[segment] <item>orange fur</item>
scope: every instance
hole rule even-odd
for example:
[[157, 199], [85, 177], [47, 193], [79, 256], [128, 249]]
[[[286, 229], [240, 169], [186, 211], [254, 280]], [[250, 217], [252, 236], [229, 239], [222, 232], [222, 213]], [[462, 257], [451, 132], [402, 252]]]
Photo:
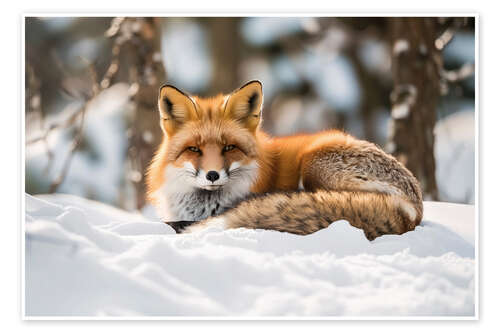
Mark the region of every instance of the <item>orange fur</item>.
[[[263, 193], [284, 190], [296, 190], [301, 176], [302, 164], [304, 155], [312, 151], [336, 145], [344, 145], [347, 149], [352, 137], [338, 130], [329, 130], [311, 134], [299, 134], [290, 136], [273, 138], [258, 128], [255, 133], [251, 134], [255, 141], [255, 158], [259, 166], [258, 176], [252, 189], [252, 193]], [[193, 121], [193, 124], [186, 124], [184, 131], [176, 136], [184, 135], [193, 138], [190, 142], [194, 144], [203, 145], [206, 138], [215, 137], [214, 133], [218, 128], [223, 127], [235, 137], [241, 136], [244, 129], [230, 119], [224, 118], [223, 109], [224, 100], [227, 96], [219, 95], [209, 98], [192, 97], [196, 102], [200, 118]], [[173, 160], [168, 158], [168, 146], [178, 138], [165, 135], [159, 149], [157, 151], [147, 174], [148, 184], [148, 194], [154, 193], [165, 181], [162, 170], [170, 163], [180, 166], [185, 159]], [[196, 137], [200, 138], [197, 142]]]
[[[160, 88], [159, 107], [164, 138], [153, 159], [147, 174], [148, 199], [158, 205], [158, 191], [169, 182], [164, 173], [167, 167], [182, 168], [186, 163], [195, 170], [226, 170], [229, 175], [230, 166], [234, 163], [245, 166], [257, 163], [256, 175], [248, 189], [251, 193], [267, 193], [281, 191], [298, 191], [301, 185], [307, 191], [328, 191], [322, 194], [294, 196], [292, 200], [313, 212], [321, 211], [333, 218], [346, 218], [356, 226], [364, 229], [369, 240], [383, 233], [400, 233], [414, 228], [422, 219], [422, 197], [418, 183], [411, 173], [398, 161], [371, 143], [357, 139], [339, 130], [328, 130], [312, 134], [299, 134], [291, 136], [272, 138], [260, 129], [262, 99], [262, 88], [259, 82], [253, 81], [231, 94], [205, 98], [189, 96], [170, 86]], [[299, 219], [296, 225], [287, 221], [297, 219], [300, 214], [293, 205], [287, 217], [277, 217], [278, 212], [268, 210], [268, 214], [263, 216], [261, 204], [282, 205], [284, 197], [276, 196], [250, 201], [224, 215], [232, 219], [228, 225], [268, 228], [302, 234], [311, 232], [330, 223], [325, 220], [320, 224]], [[252, 214], [248, 215], [241, 207], [251, 207]], [[237, 147], [226, 152], [227, 145]], [[367, 219], [374, 220], [369, 226]], [[319, 201], [326, 201], [317, 207]]]

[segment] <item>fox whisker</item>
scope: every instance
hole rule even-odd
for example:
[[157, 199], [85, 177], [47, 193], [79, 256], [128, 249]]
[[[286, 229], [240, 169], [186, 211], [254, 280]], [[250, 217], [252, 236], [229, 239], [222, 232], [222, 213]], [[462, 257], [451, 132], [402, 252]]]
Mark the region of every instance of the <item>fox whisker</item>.
[[185, 169], [184, 174], [188, 176], [195, 177], [197, 176], [197, 172], [195, 171], [190, 170], [186, 170]]

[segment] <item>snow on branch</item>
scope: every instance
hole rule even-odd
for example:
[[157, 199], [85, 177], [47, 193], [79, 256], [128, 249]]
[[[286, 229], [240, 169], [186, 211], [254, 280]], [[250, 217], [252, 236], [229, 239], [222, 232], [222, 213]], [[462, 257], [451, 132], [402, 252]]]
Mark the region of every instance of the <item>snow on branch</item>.
[[459, 69], [455, 70], [442, 70], [441, 75], [445, 80], [451, 83], [455, 83], [461, 81], [462, 81], [474, 75], [475, 71], [475, 65], [471, 63], [467, 63], [462, 65]]

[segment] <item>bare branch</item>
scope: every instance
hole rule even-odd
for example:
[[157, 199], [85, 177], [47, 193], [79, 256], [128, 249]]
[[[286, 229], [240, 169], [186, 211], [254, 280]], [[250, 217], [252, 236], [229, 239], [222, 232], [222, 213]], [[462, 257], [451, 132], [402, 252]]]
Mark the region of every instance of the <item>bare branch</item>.
[[[54, 130], [66, 128], [73, 126], [76, 122], [77, 118], [80, 117], [80, 122], [78, 126], [77, 132], [72, 142], [70, 150], [64, 162], [60, 174], [52, 182], [49, 189], [49, 193], [54, 193], [64, 180], [70, 168], [72, 158], [75, 152], [83, 140], [84, 134], [83, 132], [85, 119], [85, 114], [91, 101], [103, 90], [109, 87], [119, 68], [119, 57], [121, 46], [118, 38], [115, 39], [112, 50], [112, 60], [103, 77], [99, 80], [94, 64], [82, 58], [82, 60], [88, 64], [88, 68], [92, 82], [91, 96], [88, 96], [83, 106], [81, 107], [68, 118], [58, 123], [51, 124], [42, 134], [37, 137], [27, 140], [26, 144], [28, 145], [43, 141], [45, 146], [48, 158], [48, 163], [45, 169], [46, 174], [52, 166], [54, 158], [54, 154], [50, 148], [48, 141], [48, 137]], [[106, 33], [106, 37], [115, 38], [117, 31], [113, 29], [119, 29], [125, 18], [115, 18], [111, 26]], [[30, 75], [30, 82], [36, 83], [34, 75], [31, 70]], [[43, 117], [41, 123], [43, 129]]]
[[64, 180], [69, 170], [70, 164], [75, 151], [76, 151], [80, 144], [83, 139], [84, 133], [83, 133], [85, 118], [85, 114], [87, 110], [88, 106], [92, 100], [88, 100], [81, 110], [81, 118], [78, 130], [73, 140], [71, 148], [62, 167], [61, 172], [57, 178], [52, 182], [49, 189], [49, 193], [54, 193]]
[[447, 29], [435, 40], [435, 46], [438, 50], [442, 50], [450, 43], [453, 38], [455, 34], [455, 28], [451, 27]]
[[[142, 177], [147, 166], [146, 161], [150, 160], [154, 150], [154, 144], [153, 139], [146, 140], [144, 136], [144, 126], [155, 114], [149, 111], [155, 110], [155, 104], [157, 88], [165, 79], [165, 70], [161, 59], [160, 44], [160, 20], [152, 18], [114, 18], [105, 34], [112, 42], [110, 62], [103, 75], [99, 77], [93, 64], [88, 65], [91, 83], [90, 93], [76, 94], [72, 89], [74, 78], [68, 77], [67, 86], [62, 86], [72, 98], [84, 99], [83, 105], [73, 113], [48, 126], [42, 126], [40, 134], [36, 137], [27, 140], [27, 145], [44, 141], [49, 159], [48, 171], [53, 165], [54, 155], [50, 150], [48, 139], [53, 131], [70, 128], [76, 128], [75, 134], [70, 144], [69, 151], [62, 164], [62, 168], [57, 176], [51, 183], [49, 192], [53, 193], [61, 186], [69, 172], [73, 157], [83, 141], [86, 115], [90, 104], [102, 91], [110, 87], [121, 68], [121, 62], [128, 64], [129, 99], [134, 110], [129, 131], [129, 149], [127, 153], [131, 171], [134, 176], [130, 179], [136, 188], [138, 208], [144, 204], [143, 192], [144, 184]], [[156, 133], [154, 138], [158, 138], [162, 133]]]
[[451, 83], [454, 83], [465, 80], [469, 77], [473, 76], [475, 71], [475, 67], [474, 64], [468, 63], [466, 63], [456, 70], [442, 70], [441, 75], [445, 80]]
[[93, 83], [92, 96], [87, 100], [85, 104], [80, 110], [81, 111], [77, 113], [81, 115], [80, 123], [75, 136], [73, 139], [71, 147], [59, 175], [51, 184], [49, 189], [49, 193], [54, 193], [64, 180], [69, 170], [74, 153], [78, 148], [84, 137], [84, 131], [85, 115], [89, 105], [97, 95], [101, 92], [100, 87], [97, 80], [97, 75], [94, 64], [89, 64], [89, 69]]

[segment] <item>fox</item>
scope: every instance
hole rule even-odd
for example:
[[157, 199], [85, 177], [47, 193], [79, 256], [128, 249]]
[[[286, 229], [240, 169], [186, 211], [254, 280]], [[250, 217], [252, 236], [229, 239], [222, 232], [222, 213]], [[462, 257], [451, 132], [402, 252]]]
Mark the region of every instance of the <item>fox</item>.
[[147, 198], [156, 208], [160, 217], [178, 233], [191, 233], [213, 226], [224, 229], [243, 228], [272, 230], [300, 235], [307, 235], [327, 227], [335, 221], [346, 220], [354, 227], [361, 229], [369, 241], [386, 234], [401, 234], [413, 230], [420, 224], [423, 214], [422, 194], [418, 181], [404, 165], [373, 143], [358, 139], [341, 130], [335, 129], [282, 137], [272, 137], [262, 130], [263, 89], [261, 81], [253, 80], [232, 92], [207, 98], [190, 95], [171, 85], [165, 84], [159, 88], [158, 107], [163, 138], [146, 172]]

